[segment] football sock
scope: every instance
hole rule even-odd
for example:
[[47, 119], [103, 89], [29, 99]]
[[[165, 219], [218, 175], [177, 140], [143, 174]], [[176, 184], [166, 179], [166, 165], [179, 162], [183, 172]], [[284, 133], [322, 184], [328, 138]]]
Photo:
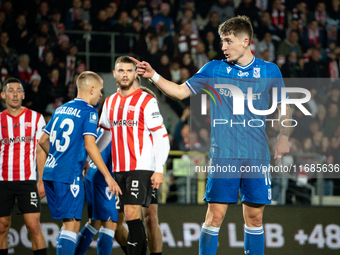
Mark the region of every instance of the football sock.
[[145, 235], [146, 237], [144, 226], [141, 220], [137, 218], [137, 220], [126, 221], [126, 222], [128, 226], [129, 232], [127, 240], [127, 254], [130, 255], [142, 255], [146, 253], [146, 250], [144, 253], [144, 245], [146, 248], [146, 240]]
[[258, 255], [264, 255], [264, 234], [263, 227], [249, 227], [245, 226], [244, 246], [245, 254]]
[[57, 248], [57, 255], [67, 255], [74, 254], [75, 245], [77, 236], [77, 233], [71, 231], [63, 230], [62, 230], [59, 237]]
[[80, 232], [78, 236], [77, 242], [75, 248], [75, 255], [84, 255], [91, 243], [94, 235], [97, 234], [98, 230], [96, 229], [87, 222], [83, 228]]
[[218, 236], [220, 228], [214, 227], [204, 223], [202, 229], [199, 241], [199, 255], [215, 255], [217, 250], [218, 244]]
[[33, 254], [36, 255], [47, 255], [47, 250], [48, 249], [45, 248], [41, 249], [33, 251]]
[[100, 228], [99, 233], [99, 237], [97, 241], [97, 249], [98, 255], [104, 255], [111, 254], [113, 242], [114, 234], [115, 236], [115, 231], [105, 228]]
[[8, 255], [8, 249], [0, 249], [0, 255]]

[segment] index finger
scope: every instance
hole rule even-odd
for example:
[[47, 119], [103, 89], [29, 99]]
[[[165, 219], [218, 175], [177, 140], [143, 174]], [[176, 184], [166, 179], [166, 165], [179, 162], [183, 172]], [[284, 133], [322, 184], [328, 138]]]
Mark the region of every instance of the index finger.
[[132, 57], [128, 57], [136, 63], [136, 64], [140, 64], [141, 62], [138, 60]]

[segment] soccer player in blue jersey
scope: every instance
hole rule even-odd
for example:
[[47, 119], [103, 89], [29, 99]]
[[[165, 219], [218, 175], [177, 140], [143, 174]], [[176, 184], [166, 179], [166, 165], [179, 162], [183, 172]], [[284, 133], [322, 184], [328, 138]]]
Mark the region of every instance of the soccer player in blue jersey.
[[[85, 227], [81, 230], [76, 244], [75, 255], [80, 255], [84, 254], [90, 245], [95, 234], [99, 231], [99, 235], [97, 243], [97, 252], [99, 255], [110, 254], [112, 250], [113, 240], [117, 228], [118, 214], [116, 210], [116, 205], [115, 198], [108, 192], [109, 188], [106, 183], [103, 174], [98, 169], [91, 159], [85, 178], [85, 184], [89, 222], [86, 223]], [[101, 153], [102, 157], [113, 177], [112, 166], [111, 142], [109, 144]], [[101, 128], [98, 133], [99, 137], [102, 132]]]
[[102, 158], [96, 143], [98, 120], [97, 110], [92, 106], [96, 105], [102, 95], [103, 82], [99, 75], [93, 72], [85, 71], [79, 75], [76, 83], [78, 91], [77, 98], [56, 109], [45, 129], [39, 143], [48, 156], [45, 165], [43, 174], [43, 178], [47, 200], [52, 218], [63, 220], [63, 228], [59, 236], [57, 246], [57, 254], [61, 255], [74, 253], [76, 239], [79, 228], [84, 202], [84, 184], [82, 176], [82, 172], [88, 154], [103, 175], [108, 186], [108, 193], [117, 193], [121, 194], [121, 190], [110, 174]]
[[[217, 107], [211, 102], [210, 108], [212, 122], [210, 159], [212, 157], [212, 166], [235, 166], [237, 170], [245, 166], [252, 166], [269, 165], [269, 153], [265, 130], [265, 121], [263, 126], [256, 129], [243, 125], [238, 125], [234, 122], [247, 123], [251, 119], [258, 119], [265, 120], [265, 117], [252, 114], [248, 107], [247, 100], [244, 101], [244, 115], [233, 115], [233, 100], [237, 99], [232, 97], [230, 91], [222, 88], [217, 85], [227, 83], [238, 87], [243, 92], [241, 99], [251, 86], [254, 95], [258, 93], [257, 100], [253, 100], [254, 109], [264, 110], [268, 109], [270, 97], [273, 88], [277, 88], [278, 92], [284, 87], [281, 74], [278, 68], [275, 64], [256, 59], [252, 54], [249, 47], [253, 33], [252, 26], [248, 17], [240, 16], [227, 20], [219, 26], [219, 32], [222, 42], [222, 50], [226, 59], [219, 61], [212, 61], [208, 63], [191, 78], [183, 84], [178, 85], [165, 79], [156, 73], [146, 61], [141, 62], [131, 57], [137, 64], [137, 73], [144, 78], [150, 78], [165, 94], [174, 99], [181, 100], [199, 92], [201, 88], [207, 89], [209, 85], [211, 92], [214, 88], [220, 93], [222, 104]], [[229, 178], [216, 178], [215, 173], [209, 172], [205, 198], [208, 203], [208, 207], [199, 242], [199, 255], [216, 254], [218, 243], [218, 234], [229, 204], [238, 202], [239, 189], [241, 192], [243, 212], [245, 224], [245, 233], [244, 246], [245, 254], [258, 255], [264, 254], [264, 236], [262, 222], [264, 207], [271, 202], [271, 192], [270, 179], [266, 178], [266, 172], [262, 172], [257, 175], [251, 176], [257, 178], [247, 178], [239, 173], [233, 175]], [[282, 126], [280, 130], [280, 135], [275, 150], [276, 165], [284, 154], [289, 152], [288, 138], [289, 134], [289, 128]], [[234, 123], [233, 127], [225, 125], [214, 126], [213, 119], [226, 119]], [[280, 116], [280, 123], [285, 120], [286, 126], [290, 126], [290, 107], [286, 105], [286, 114]], [[262, 82], [252, 82], [255, 78], [262, 78]], [[281, 100], [281, 94], [278, 93], [278, 105]]]

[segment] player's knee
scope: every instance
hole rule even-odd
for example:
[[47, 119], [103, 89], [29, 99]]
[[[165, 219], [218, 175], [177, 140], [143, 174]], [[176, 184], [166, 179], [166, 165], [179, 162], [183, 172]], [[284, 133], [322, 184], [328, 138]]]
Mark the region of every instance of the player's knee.
[[135, 209], [136, 208], [132, 207], [131, 208], [126, 206], [125, 210], [124, 211], [126, 220], [129, 221], [137, 219], [140, 219], [140, 211]]
[[209, 215], [206, 219], [206, 224], [216, 227], [220, 227], [224, 219], [225, 215], [225, 214], [217, 210], [213, 211], [209, 211], [211, 212], [207, 215]]
[[10, 222], [6, 220], [0, 220], [0, 235], [5, 236], [7, 236], [8, 233], [10, 228]]
[[152, 228], [153, 227], [157, 226], [158, 224], [158, 219], [157, 214], [152, 212], [153, 213], [149, 213], [145, 215], [144, 219], [145, 225]]
[[253, 217], [249, 217], [248, 220], [248, 224], [251, 225], [247, 227], [261, 227], [262, 225], [262, 217], [261, 215], [257, 215]]
[[26, 225], [27, 229], [28, 232], [31, 237], [32, 238], [37, 237], [41, 235], [41, 226], [39, 222], [33, 222], [35, 223], [31, 223]]

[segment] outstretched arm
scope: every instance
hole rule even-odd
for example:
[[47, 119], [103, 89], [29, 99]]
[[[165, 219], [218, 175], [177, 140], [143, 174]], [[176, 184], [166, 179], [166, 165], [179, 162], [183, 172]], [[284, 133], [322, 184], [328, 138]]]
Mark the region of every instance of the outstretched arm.
[[[136, 59], [132, 57], [129, 58], [134, 61], [137, 65], [137, 72], [141, 77], [151, 79], [161, 91], [171, 98], [175, 100], [181, 100], [190, 96], [190, 90], [186, 84], [184, 83], [180, 85], [178, 85], [175, 83], [167, 80], [162, 77], [163, 76], [158, 75], [148, 62], [143, 61], [141, 62]], [[153, 76], [155, 75], [156, 77]]]
[[[289, 153], [289, 145], [288, 141], [290, 133], [291, 119], [291, 110], [289, 105], [286, 105], [286, 115], [281, 115], [280, 106], [278, 106], [279, 113], [280, 119], [279, 128], [280, 126], [280, 134], [278, 142], [276, 146], [275, 151], [274, 159], [276, 159], [275, 164], [278, 164], [280, 160], [285, 154]], [[284, 126], [282, 124], [283, 122]]]

